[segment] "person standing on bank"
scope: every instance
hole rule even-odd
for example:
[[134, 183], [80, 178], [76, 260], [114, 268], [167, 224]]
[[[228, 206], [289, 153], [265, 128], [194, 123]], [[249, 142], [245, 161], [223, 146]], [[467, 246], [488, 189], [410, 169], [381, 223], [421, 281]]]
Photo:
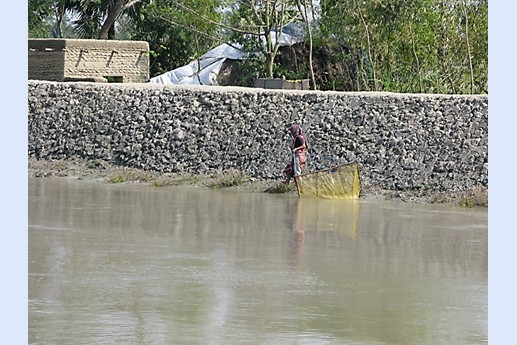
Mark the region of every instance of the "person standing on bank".
[[297, 124], [292, 124], [289, 129], [290, 134], [293, 138], [290, 146], [292, 154], [292, 158], [290, 163], [286, 165], [283, 171], [286, 178], [285, 184], [289, 184], [291, 178], [301, 175], [302, 166], [303, 167], [307, 160], [308, 143], [307, 142], [303, 135], [303, 132], [301, 126]]

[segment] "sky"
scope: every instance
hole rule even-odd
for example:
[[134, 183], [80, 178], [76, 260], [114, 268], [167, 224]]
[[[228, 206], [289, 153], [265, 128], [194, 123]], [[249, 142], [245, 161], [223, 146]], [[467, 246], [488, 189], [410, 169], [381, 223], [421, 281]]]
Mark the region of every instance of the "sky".
[[[516, 262], [517, 236], [512, 217], [515, 211], [514, 201], [516, 197], [514, 160], [517, 156], [512, 139], [517, 136], [515, 101], [515, 87], [514, 44], [516, 3], [509, 1], [492, 1], [489, 12], [489, 203], [489, 344], [507, 344], [509, 340], [515, 338], [516, 283], [514, 263]], [[0, 323], [2, 330], [2, 344], [26, 344], [28, 324], [27, 316], [28, 302], [27, 242], [28, 234], [27, 144], [27, 23], [19, 18], [27, 18], [27, 0], [12, 2], [9, 15], [5, 15], [0, 25], [4, 41], [1, 58], [3, 85], [1, 94], [3, 107], [1, 146], [3, 191], [2, 196], [2, 260], [2, 319]]]

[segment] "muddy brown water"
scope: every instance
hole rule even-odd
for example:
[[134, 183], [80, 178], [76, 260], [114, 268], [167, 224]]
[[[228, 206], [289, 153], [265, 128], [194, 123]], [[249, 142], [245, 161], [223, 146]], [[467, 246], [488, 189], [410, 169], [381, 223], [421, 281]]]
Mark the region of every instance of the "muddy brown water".
[[110, 185], [59, 178], [29, 178], [28, 218], [28, 344], [483, 344], [488, 342], [488, 210], [484, 208], [465, 209], [447, 205], [413, 204], [382, 200], [337, 201], [297, 198], [293, 196], [180, 187], [155, 187], [143, 185]]

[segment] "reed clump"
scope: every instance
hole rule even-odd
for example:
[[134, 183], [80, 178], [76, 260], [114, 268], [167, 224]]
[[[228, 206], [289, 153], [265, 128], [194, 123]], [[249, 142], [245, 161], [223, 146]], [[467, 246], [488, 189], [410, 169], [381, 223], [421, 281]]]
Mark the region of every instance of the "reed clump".
[[488, 207], [488, 189], [479, 187], [477, 187], [470, 190], [459, 193], [445, 192], [436, 194], [431, 197], [431, 203], [447, 203], [459, 205], [459, 206], [468, 208], [477, 207]]
[[264, 192], [269, 193], [278, 193], [276, 194], [287, 193], [293, 191], [294, 189], [293, 185], [288, 185], [282, 182], [279, 182], [275, 184], [267, 187], [264, 191]]
[[460, 198], [460, 202], [459, 202], [461, 206], [469, 208], [479, 206], [488, 207], [488, 191], [484, 189], [480, 188], [475, 188], [463, 194]]
[[239, 186], [244, 184], [250, 181], [250, 177], [244, 174], [238, 170], [228, 170], [219, 174], [215, 174], [210, 178], [209, 178], [203, 183], [206, 187], [213, 188], [227, 188]]
[[115, 184], [115, 183], [134, 182], [150, 182], [153, 178], [152, 174], [148, 173], [148, 172], [135, 169], [128, 169], [124, 170], [115, 172], [108, 177], [109, 182]]

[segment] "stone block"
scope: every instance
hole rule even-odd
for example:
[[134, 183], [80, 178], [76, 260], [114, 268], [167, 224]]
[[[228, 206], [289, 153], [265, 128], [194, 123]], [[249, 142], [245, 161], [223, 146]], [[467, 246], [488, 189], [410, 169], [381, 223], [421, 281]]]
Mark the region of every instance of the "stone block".
[[149, 82], [149, 46], [147, 42], [136, 41], [97, 40], [77, 39], [29, 39], [28, 48], [28, 80], [65, 81], [69, 80], [102, 81], [128, 83]]

